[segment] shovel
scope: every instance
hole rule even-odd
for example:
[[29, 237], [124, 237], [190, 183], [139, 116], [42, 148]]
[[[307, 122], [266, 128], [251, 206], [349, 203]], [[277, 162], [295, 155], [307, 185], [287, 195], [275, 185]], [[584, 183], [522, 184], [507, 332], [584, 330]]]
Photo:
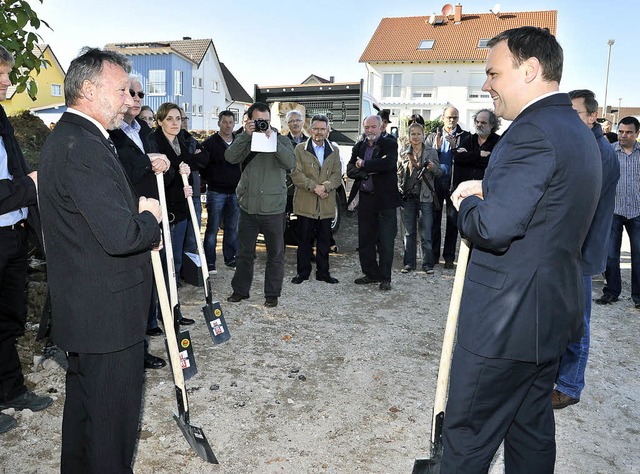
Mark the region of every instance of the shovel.
[[[201, 307], [214, 345], [220, 344], [230, 339], [230, 334], [221, 308], [219, 302], [212, 302], [210, 281], [207, 262], [200, 234], [200, 227], [198, 224], [193, 201], [189, 196], [187, 200], [188, 205], [198, 251], [204, 286], [205, 298], [205, 306]], [[184, 186], [188, 186], [188, 179], [186, 175], [181, 175], [182, 177]]]
[[189, 409], [183, 369], [183, 361], [180, 357], [176, 334], [164, 279], [164, 274], [160, 254], [156, 251], [152, 251], [151, 254], [155, 280], [158, 291], [160, 306], [166, 333], [166, 338], [169, 355], [169, 360], [173, 375], [178, 408], [178, 414], [174, 418], [187, 441], [194, 451], [204, 460], [210, 463], [219, 464], [211, 448], [201, 427], [194, 426], [189, 423]]
[[467, 240], [462, 238], [450, 302], [442, 347], [432, 418], [432, 424], [430, 444], [430, 457], [425, 459], [415, 459], [412, 474], [439, 474], [442, 454], [442, 434], [448, 388], [452, 354], [462, 293], [471, 243]]
[[[172, 331], [175, 336], [174, 338], [177, 342], [177, 336], [180, 336], [180, 345], [183, 349], [182, 355], [183, 359], [182, 363], [183, 375], [188, 380], [197, 373], [197, 369], [193, 352], [190, 336], [188, 331], [181, 331], [179, 322], [182, 317], [178, 304], [178, 297], [177, 284], [171, 237], [164, 185], [164, 179], [162, 174], [156, 175], [162, 215], [163, 238], [166, 258], [169, 284], [170, 305], [169, 314], [173, 316], [172, 320], [163, 316], [163, 322], [166, 332], [168, 324], [172, 326]], [[166, 292], [166, 287], [163, 281], [163, 286]], [[168, 335], [166, 340], [170, 339]]]

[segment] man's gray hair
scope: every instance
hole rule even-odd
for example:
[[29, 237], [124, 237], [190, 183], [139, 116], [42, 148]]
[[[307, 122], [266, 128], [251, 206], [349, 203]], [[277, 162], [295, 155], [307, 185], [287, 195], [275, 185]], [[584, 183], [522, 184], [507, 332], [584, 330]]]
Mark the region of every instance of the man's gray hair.
[[301, 112], [297, 110], [291, 110], [287, 112], [285, 118], [287, 124], [293, 115], [297, 115], [302, 121], [304, 118]]
[[79, 55], [71, 63], [64, 81], [65, 100], [66, 106], [74, 106], [81, 97], [83, 83], [86, 79], [95, 84], [98, 83], [105, 62], [111, 63], [112, 65], [121, 67], [129, 74], [131, 70], [131, 63], [127, 58], [118, 52], [97, 48], [83, 47]]
[[371, 115], [369, 116], [364, 118], [362, 124], [363, 122], [363, 127], [365, 122], [365, 121], [370, 118], [374, 118], [378, 123], [378, 125], [381, 129], [383, 121], [381, 117], [378, 115]]
[[489, 124], [491, 127], [491, 132], [494, 133], [500, 128], [501, 122], [500, 118], [498, 118], [492, 110], [488, 109], [481, 109], [472, 116], [474, 122], [479, 114], [484, 112], [488, 114], [489, 120]]
[[7, 49], [2, 46], [0, 46], [0, 66], [8, 66], [12, 68], [15, 64], [15, 60], [13, 56]]

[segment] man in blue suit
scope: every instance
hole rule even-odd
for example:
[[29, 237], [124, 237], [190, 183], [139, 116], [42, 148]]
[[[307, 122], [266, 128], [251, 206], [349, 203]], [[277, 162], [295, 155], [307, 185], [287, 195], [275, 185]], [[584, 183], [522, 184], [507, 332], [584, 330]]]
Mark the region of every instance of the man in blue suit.
[[553, 409], [561, 409], [579, 402], [581, 393], [585, 386], [584, 376], [589, 353], [590, 341], [590, 324], [592, 289], [592, 276], [602, 273], [606, 268], [609, 239], [614, 210], [617, 183], [620, 176], [619, 160], [613, 148], [604, 135], [601, 126], [597, 123], [598, 103], [593, 92], [588, 90], [575, 90], [568, 93], [574, 107], [580, 118], [592, 131], [598, 143], [600, 151], [602, 170], [602, 187], [595, 214], [582, 249], [582, 264], [584, 299], [584, 332], [580, 341], [569, 344], [561, 359], [556, 381], [556, 386], [551, 396]]
[[547, 29], [523, 27], [506, 31], [490, 40], [486, 69], [487, 79], [482, 89], [492, 96], [496, 115], [513, 122], [494, 149], [482, 181], [465, 181], [453, 192], [452, 201], [459, 211], [458, 224], [461, 234], [473, 243], [460, 306], [458, 336], [452, 363], [451, 382], [443, 432], [442, 472], [486, 472], [499, 445], [504, 441], [506, 472], [552, 473], [555, 465], [555, 426], [550, 397], [560, 357], [570, 341], [577, 340], [582, 334], [583, 298], [581, 260], [581, 248], [596, 208], [600, 191], [602, 174], [598, 146], [592, 132], [579, 119], [567, 94], [558, 93], [563, 61], [562, 49]]

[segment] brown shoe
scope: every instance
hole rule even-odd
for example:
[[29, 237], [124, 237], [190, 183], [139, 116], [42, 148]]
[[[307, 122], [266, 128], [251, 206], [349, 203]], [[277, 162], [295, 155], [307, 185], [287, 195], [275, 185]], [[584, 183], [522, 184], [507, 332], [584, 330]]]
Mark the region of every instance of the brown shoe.
[[553, 390], [551, 397], [552, 405], [553, 409], [562, 409], [567, 407], [571, 405], [577, 404], [580, 400], [571, 397], [557, 390]]
[[278, 298], [276, 297], [266, 297], [265, 300], [264, 306], [270, 308], [276, 307], [278, 304]]

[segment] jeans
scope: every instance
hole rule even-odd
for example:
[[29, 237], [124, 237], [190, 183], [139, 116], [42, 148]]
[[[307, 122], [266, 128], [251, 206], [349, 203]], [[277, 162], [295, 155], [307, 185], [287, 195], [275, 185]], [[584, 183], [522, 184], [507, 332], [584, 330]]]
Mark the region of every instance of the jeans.
[[187, 219], [170, 223], [170, 230], [172, 242], [172, 247], [175, 270], [176, 280], [179, 281], [183, 255], [185, 236], [187, 229]]
[[224, 228], [222, 249], [225, 264], [231, 264], [235, 262], [238, 251], [238, 226], [240, 211], [237, 201], [237, 197], [235, 193], [228, 194], [209, 191], [207, 194], [207, 208], [208, 216], [204, 242], [204, 248], [208, 266], [215, 268], [216, 262], [216, 256], [217, 236], [221, 221], [224, 220]]
[[458, 233], [457, 224], [457, 212], [453, 206], [450, 197], [451, 175], [443, 175], [435, 179], [435, 195], [440, 204], [441, 211], [433, 211], [432, 239], [433, 259], [434, 263], [438, 263], [440, 256], [441, 232], [442, 213], [446, 206], [446, 226], [444, 244], [442, 255], [446, 263], [455, 261], [455, 253]]
[[264, 297], [279, 297], [281, 293], [284, 275], [284, 236], [285, 216], [284, 212], [279, 214], [267, 215], [249, 214], [240, 210], [238, 233], [238, 251], [236, 261], [236, 269], [231, 284], [234, 293], [248, 297], [250, 292], [254, 271], [256, 240], [259, 233], [263, 233], [267, 254], [267, 261], [265, 270]]
[[603, 290], [604, 293], [615, 297], [619, 297], [621, 290], [620, 256], [623, 228], [625, 227], [629, 236], [631, 253], [631, 295], [632, 299], [635, 304], [640, 304], [640, 216], [629, 219], [619, 215], [614, 214], [612, 224], [609, 242], [609, 246], [606, 270], [606, 285]]
[[[198, 255], [198, 249], [196, 241], [196, 234], [193, 229], [193, 227], [190, 214], [187, 220], [187, 229], [184, 244], [184, 252], [192, 253], [193, 254]], [[198, 227], [198, 232], [197, 234], [200, 239], [201, 218], [202, 212], [202, 205], [200, 196], [193, 196], [192, 198], [194, 205]]]
[[590, 323], [592, 291], [592, 276], [583, 276], [584, 306], [584, 333], [580, 341], [570, 343], [567, 348], [561, 359], [556, 380], [556, 389], [566, 395], [578, 400], [585, 385], [584, 376], [589, 353], [590, 341]]
[[431, 202], [422, 202], [409, 200], [402, 203], [401, 213], [405, 229], [404, 240], [404, 255], [403, 264], [414, 269], [416, 268], [417, 227], [416, 223], [419, 222], [422, 254], [422, 267], [433, 267], [432, 236], [433, 209]]

